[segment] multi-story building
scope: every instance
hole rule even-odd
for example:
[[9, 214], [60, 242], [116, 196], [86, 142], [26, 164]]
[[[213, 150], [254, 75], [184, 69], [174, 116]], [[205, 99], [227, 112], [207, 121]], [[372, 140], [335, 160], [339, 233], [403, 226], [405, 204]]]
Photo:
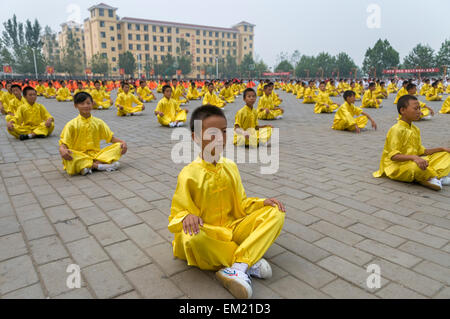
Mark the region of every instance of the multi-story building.
[[51, 65], [52, 66], [58, 61], [59, 61], [60, 54], [60, 50], [57, 39], [57, 35], [50, 30], [52, 29], [48, 29], [46, 33], [42, 36], [43, 48], [43, 55], [46, 59]]
[[83, 55], [83, 60], [86, 60], [85, 50], [86, 50], [84, 30], [82, 25], [77, 23], [73, 21], [69, 21], [69, 22], [61, 24], [62, 29], [58, 34], [58, 41], [60, 56], [61, 60], [64, 53], [64, 48], [66, 48], [68, 41], [69, 33], [71, 33], [74, 39], [79, 45], [81, 51]]
[[[85, 48], [87, 62], [96, 54], [99, 53], [108, 58], [113, 76], [119, 75], [119, 55], [129, 50], [143, 67], [147, 62], [160, 63], [169, 54], [176, 57], [182, 54], [190, 55], [192, 59], [192, 73], [185, 76], [200, 78], [205, 65], [214, 65], [217, 59], [225, 58], [229, 55], [235, 58], [237, 63], [241, 62], [246, 54], [254, 54], [254, 25], [246, 22], [242, 22], [230, 28], [206, 26], [125, 17], [120, 19], [117, 15], [117, 9], [102, 3], [89, 8], [90, 16], [84, 22]], [[186, 49], [182, 49], [180, 43], [189, 43]], [[142, 73], [145, 68], [141, 67]]]

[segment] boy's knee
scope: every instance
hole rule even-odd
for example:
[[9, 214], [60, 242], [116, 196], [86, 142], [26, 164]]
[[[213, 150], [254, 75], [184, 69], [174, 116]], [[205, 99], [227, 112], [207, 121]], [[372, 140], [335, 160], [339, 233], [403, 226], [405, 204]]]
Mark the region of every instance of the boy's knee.
[[200, 244], [204, 243], [204, 240], [206, 236], [206, 234], [203, 230], [199, 230], [201, 231], [196, 235], [185, 234], [184, 231], [182, 232], [183, 240], [184, 244], [192, 248], [198, 247]]

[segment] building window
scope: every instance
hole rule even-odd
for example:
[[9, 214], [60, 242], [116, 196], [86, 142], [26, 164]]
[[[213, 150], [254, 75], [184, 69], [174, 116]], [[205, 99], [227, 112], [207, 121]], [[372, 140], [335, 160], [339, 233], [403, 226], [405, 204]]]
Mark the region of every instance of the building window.
[[100, 27], [105, 27], [105, 22], [104, 21], [100, 21]]
[[117, 72], [117, 68], [115, 66], [113, 69], [113, 72]]
[[161, 46], [160, 49], [161, 52], [164, 52], [165, 51], [165, 47], [163, 46]]
[[119, 24], [117, 24], [117, 30], [121, 30], [121, 25]]
[[190, 38], [190, 33], [186, 33], [186, 37], [189, 38]]
[[154, 46], [153, 49], [156, 53], [158, 50], [157, 51], [157, 46]]
[[110, 31], [114, 31], [114, 26], [110, 26]]
[[150, 50], [150, 46], [147, 44], [145, 44], [145, 51], [149, 51]]
[[158, 56], [156, 55], [154, 55], [154, 62], [158, 62]]
[[95, 17], [95, 10], [92, 10], [91, 13], [91, 17]]
[[210, 49], [209, 52], [209, 54], [213, 54], [213, 49]]
[[219, 37], [219, 33], [217, 31], [215, 34], [216, 39], [217, 38]]
[[168, 46], [168, 52], [172, 52], [172, 46]]
[[153, 36], [153, 42], [157, 42], [157, 37], [155, 36]]
[[209, 40], [209, 45], [212, 46], [213, 45], [213, 41], [211, 40]]
[[209, 36], [212, 37], [213, 36], [213, 32], [209, 32]]
[[140, 51], [141, 49], [141, 45], [139, 44], [137, 44], [137, 46], [136, 50]]
[[247, 38], [245, 36], [244, 41], [245, 42], [247, 42]]
[[219, 49], [215, 49], [215, 54], [218, 55], [219, 53]]
[[102, 53], [102, 57], [107, 59], [107, 53]]
[[237, 37], [237, 35], [235, 34], [233, 34], [233, 39], [236, 39]]
[[203, 40], [203, 45], [207, 45], [207, 40]]
[[219, 46], [219, 40], [216, 40], [215, 43], [216, 46]]
[[128, 40], [132, 40], [132, 34], [128, 34]]
[[102, 42], [101, 45], [102, 48], [105, 49], [107, 48], [107, 44], [104, 42]]
[[205, 56], [204, 58], [204, 63], [208, 62], [207, 61], [207, 58]]
[[200, 62], [200, 57], [197, 57], [196, 60], [198, 62]]
[[114, 11], [110, 9], [109, 8], [108, 13], [109, 17], [113, 18], [114, 16]]
[[139, 41], [141, 40], [141, 37], [138, 33], [136, 36], [136, 40]]
[[116, 50], [115, 46], [114, 48], [113, 46], [111, 49], [112, 52], [115, 52]]
[[210, 63], [214, 62], [213, 61], [213, 58], [209, 58]]
[[112, 37], [110, 38], [113, 43], [115, 41], [115, 37]]
[[200, 40], [197, 39], [196, 42], [197, 45], [200, 45]]
[[157, 29], [156, 26], [153, 26], [152, 29], [153, 32], [156, 32]]
[[148, 29], [148, 25], [144, 25], [144, 31], [146, 31], [147, 33]]
[[164, 42], [164, 37], [161, 36], [160, 38], [160, 42]]
[[122, 39], [121, 34], [118, 34], [118, 40], [121, 40]]
[[160, 27], [160, 33], [164, 33], [164, 27]]
[[253, 44], [251, 42], [249, 46], [251, 47], [249, 48], [253, 48]]
[[230, 40], [231, 35], [229, 32], [227, 35], [228, 40], [229, 38]]
[[131, 30], [132, 28], [132, 24], [129, 23], [128, 26], [128, 30]]
[[144, 40], [147, 41], [149, 41], [149, 35], [147, 34], [144, 35]]
[[99, 16], [104, 16], [104, 9], [101, 9], [100, 7], [99, 12]]
[[196, 50], [197, 54], [200, 54], [200, 49], [198, 47]]
[[206, 31], [203, 31], [203, 36], [206, 37], [207, 33]]
[[150, 60], [150, 54], [145, 54], [145, 58], [147, 61]]
[[253, 32], [253, 26], [250, 26], [250, 32]]
[[170, 34], [172, 30], [171, 27], [168, 27], [167, 29], [167, 33], [169, 33]]
[[101, 32], [100, 34], [101, 38], [106, 38], [106, 33], [105, 32]]
[[197, 30], [196, 33], [197, 36], [200, 36], [200, 30]]
[[236, 42], [233, 42], [233, 47], [236, 47]]
[[181, 50], [180, 47], [177, 47], [176, 49], [176, 53], [179, 54]]
[[122, 50], [123, 46], [122, 48], [122, 44], [119, 44], [118, 47], [119, 50]]
[[117, 59], [114, 57], [112, 58], [112, 62], [116, 62]]
[[133, 50], [133, 44], [129, 44], [129, 50]]
[[170, 35], [168, 38], [168, 42], [171, 43], [172, 42], [172, 38]]
[[136, 31], [140, 31], [140, 25], [138, 24], [136, 24]]
[[248, 30], [248, 26], [244, 26], [244, 31], [247, 32]]
[[233, 55], [236, 56], [237, 52], [236, 50], [233, 50]]
[[207, 49], [202, 50], [204, 51], [204, 54], [207, 54]]
[[176, 42], [179, 43], [180, 43], [180, 38], [176, 38]]
[[176, 28], [176, 34], [179, 34], [179, 28]]
[[251, 35], [250, 34], [249, 39], [252, 41], [253, 40], [253, 36]]

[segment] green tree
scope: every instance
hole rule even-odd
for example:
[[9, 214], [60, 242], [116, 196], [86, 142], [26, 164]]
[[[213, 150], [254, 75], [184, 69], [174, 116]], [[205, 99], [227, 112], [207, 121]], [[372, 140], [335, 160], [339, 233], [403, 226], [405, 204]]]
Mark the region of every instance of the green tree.
[[399, 54], [391, 45], [388, 40], [382, 41], [380, 38], [376, 43], [373, 48], [369, 48], [365, 54], [365, 58], [363, 62], [363, 71], [367, 74], [373, 75], [373, 70], [376, 70], [376, 76], [382, 76], [383, 69], [391, 69], [399, 66], [400, 60]]
[[275, 68], [275, 72], [292, 72], [294, 71], [294, 67], [293, 66], [289, 61], [285, 60], [283, 61], [281, 61]]
[[84, 73], [85, 66], [84, 59], [84, 55], [82, 50], [72, 31], [73, 30], [69, 30], [67, 34], [67, 39], [66, 44], [64, 48], [62, 48], [62, 56], [60, 65], [58, 67], [57, 71], [67, 73], [70, 75], [80, 75]]
[[136, 60], [134, 56], [130, 51], [126, 51], [125, 53], [121, 54], [119, 54], [119, 68], [124, 69], [126, 75], [128, 75], [133, 76], [135, 72], [137, 67]]
[[110, 68], [109, 63], [107, 57], [106, 57], [99, 53], [96, 53], [91, 59], [89, 64], [92, 70], [93, 74], [102, 74], [106, 76], [109, 72]]
[[[436, 56], [436, 62], [438, 68], [443, 69], [443, 66], [448, 66], [450, 69], [450, 40], [445, 40], [442, 44], [440, 49], [437, 53]], [[449, 74], [450, 70], [449, 68], [446, 73]], [[442, 69], [442, 74], [443, 72], [444, 71]]]
[[191, 73], [192, 69], [192, 57], [189, 55], [182, 55], [181, 57], [177, 57], [178, 65], [178, 70], [181, 70], [183, 75], [187, 75]]
[[295, 71], [296, 76], [305, 78], [309, 76], [310, 77], [314, 77], [317, 72], [318, 67], [316, 65], [316, 59], [314, 56], [310, 56], [302, 55], [299, 61], [296, 66]]
[[336, 67], [339, 71], [340, 77], [345, 77], [350, 76], [350, 73], [355, 74], [355, 68], [357, 73], [358, 69], [358, 68], [354, 61], [347, 53], [341, 52], [336, 57]]
[[435, 66], [435, 59], [434, 50], [430, 46], [426, 45], [418, 44], [409, 54], [409, 55], [405, 57], [403, 65], [406, 68], [430, 68]]

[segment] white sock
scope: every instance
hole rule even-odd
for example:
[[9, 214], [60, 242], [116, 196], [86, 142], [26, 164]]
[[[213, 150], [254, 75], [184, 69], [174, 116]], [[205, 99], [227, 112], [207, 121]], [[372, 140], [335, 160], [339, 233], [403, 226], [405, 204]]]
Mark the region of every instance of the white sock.
[[28, 134], [28, 136], [30, 139], [34, 137], [33, 136], [32, 134]]
[[178, 127], [183, 127], [184, 125], [184, 123], [183, 122], [179, 122], [177, 126]]
[[234, 263], [232, 266], [233, 269], [241, 271], [241, 272], [246, 273], [248, 269], [248, 265], [244, 263]]
[[113, 164], [99, 164], [97, 170], [100, 171], [106, 171], [112, 169], [114, 169], [115, 168]]
[[176, 127], [175, 126], [175, 124], [176, 123], [173, 122], [169, 123], [169, 127], [172, 128]]

